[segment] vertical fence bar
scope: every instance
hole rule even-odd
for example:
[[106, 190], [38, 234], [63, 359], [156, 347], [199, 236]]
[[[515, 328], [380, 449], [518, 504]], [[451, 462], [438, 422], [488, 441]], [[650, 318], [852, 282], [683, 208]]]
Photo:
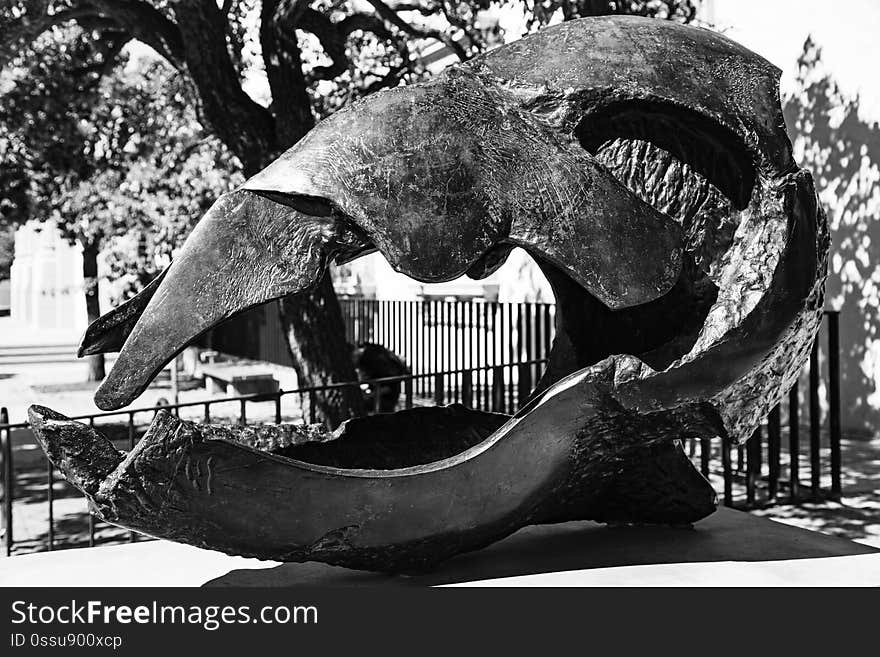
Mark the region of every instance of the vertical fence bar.
[[761, 473], [761, 466], [760, 461], [762, 432], [760, 426], [755, 431], [746, 444], [747, 454], [746, 469], [747, 467], [746, 486], [746, 493], [747, 497], [746, 502], [749, 507], [753, 506], [756, 501], [756, 497], [757, 482]]
[[394, 301], [394, 342], [395, 346], [393, 350], [396, 354], [402, 354], [402, 342], [403, 326], [402, 301]]
[[[494, 311], [496, 315], [494, 339], [494, 359], [496, 364], [501, 365], [506, 363], [506, 350], [505, 339], [509, 334], [506, 328], [505, 304], [501, 302], [495, 302], [494, 307]], [[508, 409], [510, 405], [507, 380], [508, 376], [504, 371], [504, 377], [500, 383], [502, 389], [500, 397], [502, 402], [500, 412], [506, 413], [510, 412]]]
[[491, 395], [492, 393], [492, 405], [491, 410], [497, 412], [502, 404], [504, 389], [504, 368], [496, 365], [491, 368], [492, 376]]
[[[2, 432], [3, 462], [3, 484], [4, 502], [3, 506], [4, 526], [4, 539], [6, 556], [10, 556], [13, 548], [13, 510], [14, 488], [15, 488], [11, 429], [7, 427]], [[0, 410], [0, 424], [9, 424], [9, 417], [7, 408], [3, 406]]]
[[711, 438], [706, 438], [700, 437], [700, 470], [704, 477], [709, 477], [710, 471], [711, 442]]
[[514, 372], [512, 364], [517, 362], [516, 345], [514, 338], [515, 323], [514, 322], [514, 305], [511, 301], [507, 303], [507, 329], [505, 335], [507, 336], [508, 344], [507, 363], [511, 365], [507, 369], [507, 374], [509, 378], [509, 405], [510, 413], [514, 413], [516, 410]]
[[[483, 357], [479, 365], [483, 366], [489, 366], [489, 303], [485, 301], [482, 305], [483, 315], [482, 321], [483, 331], [482, 337], [483, 349], [482, 353]], [[494, 379], [490, 380], [490, 369], [486, 367], [482, 370], [484, 379], [484, 407], [491, 410], [493, 402], [492, 395], [492, 390], [494, 386]]]
[[411, 330], [411, 318], [409, 314], [409, 301], [400, 301], [401, 320], [402, 324], [400, 330], [400, 348], [398, 355], [407, 365], [410, 361], [409, 356], [409, 338]]
[[462, 373], [461, 393], [462, 403], [466, 408], [471, 408], [473, 403], [472, 374], [472, 370], [466, 368]]
[[[133, 450], [136, 442], [134, 418], [134, 412], [128, 412], [128, 425], [127, 429], [128, 437], [129, 450]], [[129, 542], [132, 543], [138, 541], [138, 536], [136, 532], [130, 530], [129, 535]], [[90, 519], [93, 519], [93, 514], [90, 507]], [[179, 408], [177, 411], [179, 418]], [[92, 537], [92, 545], [94, 539]]]
[[210, 403], [205, 403], [204, 406], [204, 422], [205, 424], [209, 424], [211, 422]]
[[[432, 361], [431, 374], [436, 373], [439, 369], [439, 363], [440, 339], [439, 331], [441, 330], [439, 320], [439, 307], [438, 302], [435, 298], [432, 302], [431, 319], [432, 329]], [[432, 385], [436, 382], [436, 378], [432, 378]]]
[[411, 372], [415, 373], [417, 370], [416, 366], [418, 325], [417, 314], [418, 306], [416, 301], [409, 301], [409, 316], [410, 326], [409, 345], [407, 363], [409, 365]]
[[47, 485], [48, 521], [48, 526], [47, 547], [48, 551], [53, 551], [54, 547], [54, 467], [47, 457], [46, 461], [47, 465]]
[[[464, 348], [464, 337], [461, 333], [461, 325], [460, 316], [465, 315], [461, 307], [461, 302], [457, 300], [453, 302], [454, 310], [452, 324], [452, 334], [455, 344], [455, 350], [453, 353], [452, 369], [457, 370], [464, 368], [464, 361], [461, 357], [461, 353]], [[461, 383], [458, 382], [459, 375], [455, 374], [455, 401], [461, 402]]]
[[781, 465], [780, 461], [781, 441], [781, 419], [780, 406], [776, 405], [770, 412], [768, 416], [768, 497], [770, 501], [775, 501], [778, 495]]
[[388, 304], [388, 343], [390, 350], [397, 354], [397, 328], [398, 324], [397, 313], [397, 302], [392, 300], [384, 302]]
[[282, 414], [281, 399], [282, 395], [280, 391], [275, 398], [275, 424], [282, 424]]
[[543, 358], [548, 359], [553, 337], [553, 330], [551, 318], [551, 308], [550, 304], [544, 304], [545, 315], [544, 320], [545, 326]]
[[[502, 361], [500, 347], [500, 335], [499, 326], [500, 304], [496, 301], [491, 304], [492, 328], [492, 363], [495, 367], [501, 365]], [[506, 407], [504, 375], [504, 370], [500, 369], [500, 378], [493, 380], [494, 393], [498, 403], [495, 410], [502, 413], [506, 412]]]
[[[542, 359], [544, 356], [544, 344], [545, 344], [543, 315], [545, 309], [544, 304], [536, 303], [534, 307], [535, 337], [535, 359]], [[539, 365], [535, 365], [534, 368], [536, 373], [534, 377], [536, 381], [540, 373], [536, 371]]]
[[393, 351], [394, 350], [393, 333], [393, 322], [394, 302], [391, 300], [383, 300], [382, 303], [385, 310], [385, 335], [383, 344]]
[[309, 423], [314, 425], [317, 421], [317, 399], [316, 394], [314, 390], [309, 390], [308, 396], [309, 414]]
[[128, 413], [127, 432], [127, 437], [130, 450], [134, 448], [136, 439], [135, 432], [134, 415], [133, 411]]
[[[87, 497], [85, 497], [88, 511], [89, 544], [89, 547], [94, 547], [95, 543], [95, 514]], [[94, 417], [89, 419], [90, 428], [94, 430], [95, 424]], [[130, 532], [130, 539], [131, 541], [133, 532]]]
[[404, 380], [404, 392], [405, 408], [410, 410], [413, 406], [413, 377], [409, 377]]
[[468, 353], [467, 366], [470, 370], [475, 367], [474, 358], [474, 302], [467, 303], [468, 344], [467, 353]]
[[531, 391], [532, 384], [531, 379], [531, 365], [525, 364], [517, 364], [518, 374], [517, 405], [517, 410], [521, 409], [525, 404]]
[[755, 434], [754, 447], [755, 471], [757, 479], [756, 480], [756, 485], [759, 483], [763, 476], [763, 455], [764, 447], [763, 443], [764, 437], [763, 427], [759, 426]]
[[817, 501], [820, 496], [821, 455], [820, 450], [820, 413], [819, 390], [819, 352], [818, 340], [815, 341], [811, 351], [809, 373], [810, 436], [811, 491], [812, 498]]
[[721, 444], [722, 467], [723, 473], [723, 495], [724, 505], [728, 507], [733, 507], [733, 492], [732, 488], [733, 482], [733, 477], [731, 457], [731, 446], [729, 438], [723, 436]]
[[797, 381], [789, 392], [789, 469], [790, 498], [793, 503], [797, 502], [800, 494], [799, 469], [800, 449], [799, 428], [799, 393]]
[[[533, 303], [525, 303], [525, 329], [526, 333], [525, 346], [526, 350], [524, 360], [528, 362], [533, 360], [534, 353], [533, 348], [533, 320], [532, 309]], [[531, 384], [532, 376], [532, 364], [527, 366], [529, 373], [529, 384]], [[520, 399], [520, 408], [524, 403], [526, 398], [531, 391], [530, 388], [525, 397]]]
[[[422, 299], [422, 337], [421, 346], [422, 354], [419, 360], [419, 374], [426, 374], [430, 371], [428, 368], [428, 304], [429, 302]], [[418, 382], [419, 384], [419, 394], [425, 395], [425, 388], [428, 384], [424, 377], [420, 377]]]
[[[442, 301], [443, 315], [443, 334], [444, 338], [443, 351], [445, 352], [442, 356], [442, 368], [447, 371], [450, 369], [449, 365], [451, 358], [451, 324], [450, 317], [451, 305], [448, 301], [444, 300]], [[444, 384], [446, 380], [444, 377]]]
[[242, 426], [246, 426], [247, 421], [246, 418], [246, 400], [244, 399], [239, 400], [240, 406], [240, 411], [239, 424]]
[[841, 420], [840, 397], [840, 352], [839, 329], [839, 315], [837, 311], [826, 313], [828, 325], [828, 387], [830, 443], [831, 495], [835, 500], [839, 500], [842, 494], [841, 477]]
[[443, 376], [440, 372], [433, 375], [434, 381], [434, 392], [433, 390], [434, 403], [438, 406], [442, 406], [444, 403], [444, 393]]

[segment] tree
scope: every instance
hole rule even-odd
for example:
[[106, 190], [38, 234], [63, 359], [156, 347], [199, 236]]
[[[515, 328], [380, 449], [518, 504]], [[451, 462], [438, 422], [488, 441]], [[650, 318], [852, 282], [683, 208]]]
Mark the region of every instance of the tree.
[[[698, 0], [467, 0], [365, 0], [372, 10], [350, 0], [106, 0], [14, 0], [0, 15], [0, 66], [17, 54], [21, 47], [55, 26], [77, 24], [113, 53], [117, 44], [134, 38], [148, 45], [191, 82], [196, 92], [198, 115], [206, 130], [219, 139], [240, 161], [244, 175], [252, 175], [307, 133], [317, 120], [352, 99], [377, 90], [413, 82], [427, 75], [428, 62], [438, 47], [463, 61], [501, 41], [502, 34], [483, 12], [494, 7], [522, 8], [533, 31], [558, 15], [565, 19], [610, 13], [643, 15], [689, 22], [695, 17]], [[345, 347], [344, 323], [328, 276], [311, 292], [282, 300], [281, 313], [299, 380], [310, 385], [357, 379]], [[331, 426], [358, 411], [360, 391], [352, 387], [319, 399], [319, 415]], [[265, 77], [270, 93], [268, 107], [254, 100], [242, 85], [255, 76]]]
[[[133, 233], [148, 239], [139, 251], [131, 287], [135, 292], [180, 241], [213, 200], [240, 180], [233, 159], [217, 141], [205, 136], [192, 108], [192, 100], [178, 75], [164, 63], [155, 62], [142, 69], [129, 70], [122, 60], [107, 73], [91, 77], [85, 71], [89, 42], [78, 28], [65, 28], [29, 60], [29, 65], [11, 73], [12, 82], [0, 97], [0, 146], [7, 156], [0, 165], [0, 177], [8, 181], [13, 192], [2, 194], [3, 223], [10, 225], [32, 218], [52, 219], [67, 240], [82, 247], [86, 305], [89, 322], [101, 315], [98, 300], [98, 254], [115, 236]], [[89, 379], [98, 380], [104, 377], [103, 358], [92, 356]]]
[[[61, 188], [89, 175], [91, 168], [83, 136], [77, 118], [87, 114], [95, 99], [100, 78], [96, 73], [72, 74], [88, 57], [92, 44], [88, 39], [71, 37], [60, 40], [40, 38], [41, 56], [31, 60], [23, 60], [9, 73], [0, 105], [0, 154], [2, 158], [2, 179], [11, 185], [11, 193], [3, 193], [3, 221], [7, 226], [22, 222], [35, 215], [53, 219], [60, 218], [56, 207]], [[87, 222], [59, 222], [67, 238], [83, 247], [83, 271], [87, 311], [91, 320], [99, 315], [97, 288], [97, 259], [100, 237]], [[104, 375], [103, 357], [92, 357], [89, 379], [101, 379]]]
[[877, 220], [880, 200], [880, 124], [864, 120], [860, 115], [858, 98], [848, 97], [823, 67], [820, 47], [809, 37], [799, 58], [795, 90], [784, 101], [784, 114], [793, 140], [795, 156], [799, 164], [813, 173], [821, 201], [826, 210], [830, 226], [832, 245], [826, 294], [829, 305], [840, 309], [842, 356], [841, 363], [841, 379], [844, 417], [874, 434], [880, 426], [880, 382], [877, 377], [880, 366], [880, 224]]

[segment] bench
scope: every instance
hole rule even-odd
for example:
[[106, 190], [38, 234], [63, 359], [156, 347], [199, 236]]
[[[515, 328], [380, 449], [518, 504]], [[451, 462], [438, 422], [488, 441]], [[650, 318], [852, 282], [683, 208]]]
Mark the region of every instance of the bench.
[[230, 396], [240, 396], [252, 394], [273, 393], [279, 391], [279, 383], [271, 372], [266, 371], [265, 367], [260, 365], [211, 363], [201, 365], [200, 370], [205, 380], [207, 393], [212, 394], [222, 392]]

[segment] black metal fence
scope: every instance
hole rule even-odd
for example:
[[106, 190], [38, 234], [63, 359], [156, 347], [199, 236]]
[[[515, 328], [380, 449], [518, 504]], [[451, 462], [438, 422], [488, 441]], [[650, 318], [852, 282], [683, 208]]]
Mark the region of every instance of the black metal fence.
[[[720, 479], [723, 505], [747, 509], [782, 503], [818, 502], [827, 499], [839, 500], [842, 494], [840, 359], [839, 315], [838, 311], [825, 311], [823, 331], [813, 345], [810, 358], [798, 383], [789, 390], [782, 403], [773, 408], [745, 445], [733, 445], [727, 440], [692, 441], [685, 446], [689, 454], [705, 476]], [[820, 341], [823, 333], [827, 341], [825, 377], [820, 362]], [[821, 398], [823, 390], [825, 399], [824, 410]]]
[[438, 299], [403, 301], [364, 299], [341, 299], [341, 304], [348, 340], [353, 343], [369, 342], [381, 344], [394, 352], [406, 362], [415, 374], [455, 369], [472, 368], [546, 359], [555, 334], [555, 305], [542, 303], [465, 301]]
[[[443, 301], [403, 302], [347, 299], [343, 306], [350, 340], [377, 342], [395, 351], [411, 364], [413, 374], [367, 382], [351, 382], [292, 390], [76, 416], [107, 434], [119, 446], [133, 448], [158, 410], [167, 409], [184, 418], [207, 422], [220, 419], [227, 421], [316, 422], [316, 395], [333, 388], [400, 382], [402, 391], [401, 407], [458, 402], [475, 409], [513, 413], [525, 402], [542, 372], [553, 337], [553, 305]], [[814, 346], [803, 385], [793, 387], [784, 403], [774, 409], [746, 447], [736, 447], [722, 441], [702, 440], [684, 445], [705, 476], [718, 479], [725, 505], [747, 508], [784, 501], [798, 502], [841, 496], [840, 351], [837, 312], [827, 312], [824, 331], [828, 342], [825, 386], [821, 386], [818, 340]], [[96, 543], [96, 517], [89, 512], [83, 539], [75, 540], [56, 531], [55, 498], [80, 494], [56, 476], [53, 466], [40, 454], [37, 463], [26, 467], [35, 495], [48, 505], [47, 530], [36, 544], [21, 545], [14, 536], [16, 487], [24, 469], [15, 465], [15, 435], [26, 436], [28, 422], [11, 423], [5, 408], [0, 409], [0, 446], [2, 450], [4, 546], [7, 556], [19, 548], [54, 550], [60, 541], [66, 547], [90, 546]], [[827, 415], [823, 417], [820, 392], [825, 388]], [[42, 471], [42, 483], [32, 484]], [[138, 535], [129, 533], [126, 539], [135, 541]]]

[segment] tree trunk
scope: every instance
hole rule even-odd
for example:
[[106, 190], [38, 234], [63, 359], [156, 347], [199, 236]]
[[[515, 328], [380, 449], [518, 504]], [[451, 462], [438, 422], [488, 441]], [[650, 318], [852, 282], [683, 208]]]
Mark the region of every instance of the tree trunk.
[[[318, 287], [311, 293], [286, 297], [280, 301], [280, 317], [287, 337], [293, 363], [301, 386], [316, 386], [341, 382], [357, 382], [357, 377], [352, 360], [350, 348], [346, 341], [342, 312], [328, 273], [324, 275]], [[360, 414], [362, 406], [362, 394], [358, 384], [315, 394], [315, 418], [330, 428], [335, 428], [344, 420]]]
[[[100, 317], [100, 305], [98, 291], [98, 264], [97, 259], [99, 252], [97, 245], [92, 243], [83, 245], [83, 277], [87, 316], [89, 325]], [[96, 354], [89, 357], [88, 381], [102, 381], [105, 377], [105, 363], [103, 354]]]
[[[267, 76], [272, 92], [272, 109], [267, 109], [252, 100], [242, 89], [227, 47], [224, 16], [216, 3], [197, 0], [177, 0], [172, 3], [187, 69], [200, 96], [199, 113], [202, 122], [240, 158], [245, 175], [251, 176], [309, 131], [314, 124], [300, 53], [292, 28], [283, 20], [286, 13], [295, 9], [297, 3], [285, 3], [280, 18], [276, 13], [282, 3], [277, 0], [263, 0], [261, 11], [260, 36]], [[281, 302], [282, 325], [301, 386], [317, 386], [328, 383], [358, 381], [346, 343], [341, 311], [329, 278], [325, 278], [315, 291], [286, 298]], [[362, 397], [359, 386], [317, 394], [315, 419], [334, 427], [359, 410]], [[253, 340], [256, 336], [242, 335], [241, 340]]]

